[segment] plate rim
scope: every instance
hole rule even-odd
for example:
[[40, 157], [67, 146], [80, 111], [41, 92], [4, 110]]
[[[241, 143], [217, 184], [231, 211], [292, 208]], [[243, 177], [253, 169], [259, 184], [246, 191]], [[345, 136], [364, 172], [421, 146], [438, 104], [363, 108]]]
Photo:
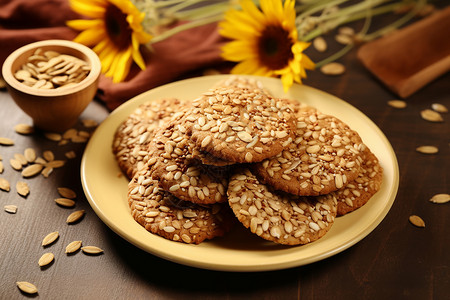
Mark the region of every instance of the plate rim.
[[[393, 163], [392, 173], [393, 179], [392, 186], [387, 197], [389, 198], [388, 205], [384, 206], [379, 212], [370, 225], [366, 227], [356, 236], [348, 240], [343, 244], [337, 245], [324, 253], [306, 258], [302, 258], [283, 262], [270, 263], [266, 263], [262, 265], [250, 265], [240, 266], [236, 270], [237, 265], [233, 265], [226, 263], [217, 262], [213, 263], [209, 262], [204, 262], [188, 257], [183, 257], [169, 253], [165, 253], [157, 249], [149, 249], [148, 245], [144, 245], [142, 241], [137, 240], [109, 219], [98, 205], [91, 193], [89, 186], [88, 177], [86, 173], [86, 161], [96, 135], [100, 132], [111, 122], [116, 121], [116, 116], [121, 114], [127, 110], [131, 111], [145, 101], [146, 97], [165, 89], [169, 89], [174, 86], [188, 84], [192, 81], [214, 79], [218, 81], [233, 75], [223, 74], [190, 78], [166, 84], [147, 91], [136, 96], [125, 102], [109, 114], [109, 115], [98, 127], [87, 144], [81, 160], [80, 172], [83, 191], [90, 205], [99, 218], [113, 231], [121, 237], [135, 246], [148, 253], [173, 262], [193, 267], [205, 269], [221, 271], [244, 272], [269, 271], [284, 269], [301, 266], [325, 259], [341, 252], [351, 247], [363, 239], [375, 229], [384, 219], [390, 210], [395, 200], [399, 184], [399, 168], [397, 158], [390, 142], [378, 126], [368, 117], [358, 109], [347, 102], [331, 94], [306, 85], [295, 85], [299, 88], [309, 89], [314, 92], [337, 101], [346, 108], [350, 109], [355, 111], [371, 129], [377, 132], [378, 136], [384, 143], [389, 153], [389, 156]], [[280, 79], [257, 76], [247, 75], [245, 77], [270, 82], [274, 84], [281, 84]], [[183, 244], [183, 246], [196, 247], [196, 245], [191, 245]]]

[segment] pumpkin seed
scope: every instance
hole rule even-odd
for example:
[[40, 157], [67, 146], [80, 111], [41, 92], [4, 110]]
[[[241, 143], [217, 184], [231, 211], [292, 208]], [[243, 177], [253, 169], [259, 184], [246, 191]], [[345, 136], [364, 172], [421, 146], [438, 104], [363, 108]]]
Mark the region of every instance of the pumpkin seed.
[[76, 198], [77, 195], [76, 194], [72, 189], [65, 187], [60, 187], [58, 188], [57, 189], [58, 193], [63, 197], [70, 199], [72, 199]]
[[313, 41], [313, 45], [316, 50], [320, 52], [325, 52], [327, 49], [327, 44], [324, 38], [320, 36], [317, 36]]
[[16, 183], [16, 189], [19, 195], [23, 196], [24, 197], [28, 197], [26, 196], [30, 193], [30, 189], [27, 183], [25, 182], [20, 181]]
[[443, 122], [443, 119], [441, 115], [437, 112], [429, 109], [425, 109], [420, 112], [422, 118], [425, 120], [432, 122]]
[[5, 205], [4, 208], [5, 211], [9, 213], [14, 214], [17, 212], [18, 207], [15, 205]]
[[12, 139], [4, 137], [0, 137], [0, 145], [9, 146], [10, 146], [14, 145], [14, 141]]
[[43, 165], [39, 164], [32, 164], [23, 169], [21, 174], [22, 174], [23, 177], [26, 178], [32, 177], [40, 173], [44, 167]]
[[339, 75], [344, 73], [345, 71], [345, 67], [340, 63], [334, 62], [323, 65], [320, 69], [321, 71], [321, 72], [326, 75]]
[[103, 253], [103, 250], [101, 248], [94, 246], [83, 246], [85, 247], [81, 247], [81, 249], [84, 253], [91, 254], [98, 254]]
[[38, 292], [38, 291], [37, 287], [33, 284], [25, 281], [20, 281], [16, 282], [17, 287], [23, 292], [27, 293], [28, 294], [34, 294]]
[[24, 155], [25, 157], [29, 164], [30, 163], [31, 163], [35, 161], [36, 159], [36, 154], [34, 149], [32, 148], [27, 148], [26, 150], [25, 148]]
[[447, 107], [442, 104], [438, 103], [433, 103], [431, 106], [434, 111], [441, 113], [447, 113], [448, 111]]
[[446, 203], [450, 201], [450, 195], [448, 194], [443, 193], [441, 194], [437, 194], [432, 197], [429, 201], [435, 203], [441, 204]]
[[66, 246], [65, 253], [67, 253], [68, 254], [73, 253], [79, 250], [82, 244], [82, 241], [74, 241], [70, 243]]
[[12, 168], [18, 171], [22, 169], [22, 164], [16, 159], [10, 159], [10, 161], [9, 161]]
[[62, 198], [58, 198], [54, 200], [56, 201], [55, 202], [59, 205], [64, 206], [62, 207], [67, 207], [69, 208], [75, 206], [75, 201], [71, 200], [72, 199]]
[[3, 178], [0, 178], [0, 189], [4, 191], [9, 192], [10, 190], [10, 185], [9, 181]]
[[404, 108], [408, 105], [407, 104], [405, 101], [401, 100], [391, 100], [387, 102], [389, 106], [400, 109]]
[[43, 158], [49, 162], [53, 161], [55, 157], [52, 151], [48, 150], [47, 150], [43, 152]]
[[21, 124], [23, 123], [15, 125], [14, 130], [18, 133], [24, 135], [28, 135], [34, 133], [34, 127], [28, 124]]
[[437, 147], [428, 145], [423, 145], [425, 146], [420, 146], [416, 148], [416, 151], [421, 153], [428, 154], [433, 154], [438, 153], [439, 149]]
[[85, 212], [85, 210], [80, 210], [72, 213], [67, 217], [66, 221], [69, 225], [70, 224], [74, 223], [78, 221], [84, 216]]
[[41, 256], [38, 262], [39, 266], [42, 267], [47, 265], [51, 263], [54, 259], [54, 254], [50, 252], [48, 253], [46, 253]]
[[44, 135], [46, 138], [52, 141], [61, 141], [62, 137], [62, 135], [58, 133], [46, 132], [45, 131]]
[[419, 227], [425, 227], [425, 221], [424, 223], [423, 219], [416, 215], [411, 215], [409, 218], [409, 220], [414, 226]]
[[45, 236], [42, 242], [42, 246], [47, 246], [51, 244], [58, 239], [59, 235], [59, 232], [57, 231], [49, 233], [47, 236]]

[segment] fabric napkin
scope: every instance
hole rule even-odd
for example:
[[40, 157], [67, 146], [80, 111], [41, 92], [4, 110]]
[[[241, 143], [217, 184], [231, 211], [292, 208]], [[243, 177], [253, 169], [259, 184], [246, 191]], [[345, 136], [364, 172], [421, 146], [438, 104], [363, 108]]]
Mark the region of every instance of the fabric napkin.
[[[217, 31], [216, 23], [187, 30], [162, 41], [152, 45], [153, 51], [143, 49], [143, 54], [147, 67], [143, 72], [134, 64], [126, 81], [113, 84], [110, 79], [102, 75], [99, 82], [97, 98], [105, 102], [108, 108], [112, 110], [124, 102], [137, 95], [150, 89], [172, 81], [189, 72], [211, 66], [222, 61], [220, 57], [220, 47], [223, 41]], [[72, 40], [78, 33], [64, 25], [67, 20], [82, 18], [70, 9], [68, 0], [0, 0], [0, 66], [9, 54], [19, 47], [36, 41], [50, 39], [63, 39]]]
[[448, 7], [434, 13], [430, 16], [414, 23], [384, 37], [365, 44], [360, 47], [357, 54], [359, 59], [368, 70], [373, 74], [392, 91], [402, 98], [407, 98], [432, 81], [450, 70], [450, 5]]

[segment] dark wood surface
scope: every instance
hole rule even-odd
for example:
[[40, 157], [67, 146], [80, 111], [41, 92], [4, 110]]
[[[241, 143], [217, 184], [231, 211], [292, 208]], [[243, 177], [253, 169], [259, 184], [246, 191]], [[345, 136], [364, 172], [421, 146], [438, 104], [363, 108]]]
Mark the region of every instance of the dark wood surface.
[[[90, 207], [83, 193], [80, 180], [80, 162], [85, 144], [70, 143], [61, 147], [37, 133], [29, 136], [20, 135], [14, 132], [13, 125], [32, 122], [15, 104], [6, 91], [0, 91], [0, 136], [11, 138], [16, 142], [14, 146], [0, 146], [0, 151], [5, 169], [1, 176], [12, 184], [11, 192], [0, 191], [0, 299], [20, 299], [28, 297], [17, 289], [15, 281], [29, 281], [38, 286], [40, 292], [34, 297], [45, 299], [447, 299], [450, 291], [450, 204], [433, 204], [428, 201], [435, 193], [449, 193], [450, 114], [443, 114], [445, 122], [433, 123], [421, 119], [419, 112], [437, 102], [450, 107], [450, 73], [442, 76], [409, 98], [405, 109], [396, 109], [387, 105], [387, 101], [397, 98], [377, 81], [357, 60], [354, 50], [340, 60], [347, 68], [346, 74], [330, 78], [317, 71], [309, 73], [305, 83], [341, 98], [359, 109], [378, 125], [390, 141], [396, 153], [400, 170], [400, 186], [393, 206], [379, 226], [359, 243], [340, 253], [324, 260], [304, 266], [278, 271], [247, 273], [210, 271], [177, 264], [161, 259], [139, 249], [118, 236], [101, 221]], [[30, 146], [40, 154], [45, 150], [52, 150], [58, 159], [65, 159], [64, 154], [73, 149], [78, 157], [68, 160], [64, 168], [56, 169], [47, 179], [39, 176], [25, 180], [8, 163], [15, 153], [21, 153]], [[85, 245], [96, 245], [105, 250], [104, 255], [90, 256], [80, 253], [68, 256], [64, 252], [66, 245], [73, 240], [82, 240]], [[70, 187], [77, 192], [76, 207], [69, 209], [57, 206], [53, 200], [58, 197], [56, 188], [61, 186]], [[92, 102], [80, 118], [101, 122], [109, 113], [100, 102]], [[87, 210], [82, 222], [68, 226], [65, 221], [69, 213], [79, 209]], [[17, 194], [14, 187], [16, 182], [23, 180], [30, 184], [31, 194], [25, 199]], [[42, 269], [38, 266], [38, 260], [44, 252], [54, 252], [56, 259], [49, 267]], [[52, 231], [59, 231], [61, 237], [52, 245], [45, 248], [41, 246], [42, 238]], [[415, 148], [421, 145], [434, 145], [440, 148], [439, 154], [426, 155], [416, 152]], [[407, 218], [413, 214], [421, 216], [426, 222], [425, 229], [411, 226]], [[19, 207], [16, 215], [3, 212], [3, 205], [14, 204]], [[85, 130], [79, 122], [76, 128]]]

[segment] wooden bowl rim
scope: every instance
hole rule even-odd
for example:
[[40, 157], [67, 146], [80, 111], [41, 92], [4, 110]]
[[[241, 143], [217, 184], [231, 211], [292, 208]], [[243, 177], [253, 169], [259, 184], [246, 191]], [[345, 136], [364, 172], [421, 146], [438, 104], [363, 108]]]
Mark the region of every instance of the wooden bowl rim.
[[[12, 52], [5, 60], [2, 69], [2, 74], [5, 81], [10, 87], [27, 94], [35, 96], [54, 97], [63, 96], [79, 92], [96, 82], [99, 77], [101, 70], [101, 63], [99, 58], [93, 50], [79, 43], [67, 40], [44, 40], [42, 41], [34, 42], [21, 47]], [[12, 69], [14, 62], [20, 57], [29, 51], [42, 47], [51, 47], [53, 46], [68, 48], [79, 52], [85, 56], [87, 63], [91, 65], [91, 70], [86, 78], [76, 85], [63, 89], [39, 89], [30, 87], [22, 83], [13, 76]]]

